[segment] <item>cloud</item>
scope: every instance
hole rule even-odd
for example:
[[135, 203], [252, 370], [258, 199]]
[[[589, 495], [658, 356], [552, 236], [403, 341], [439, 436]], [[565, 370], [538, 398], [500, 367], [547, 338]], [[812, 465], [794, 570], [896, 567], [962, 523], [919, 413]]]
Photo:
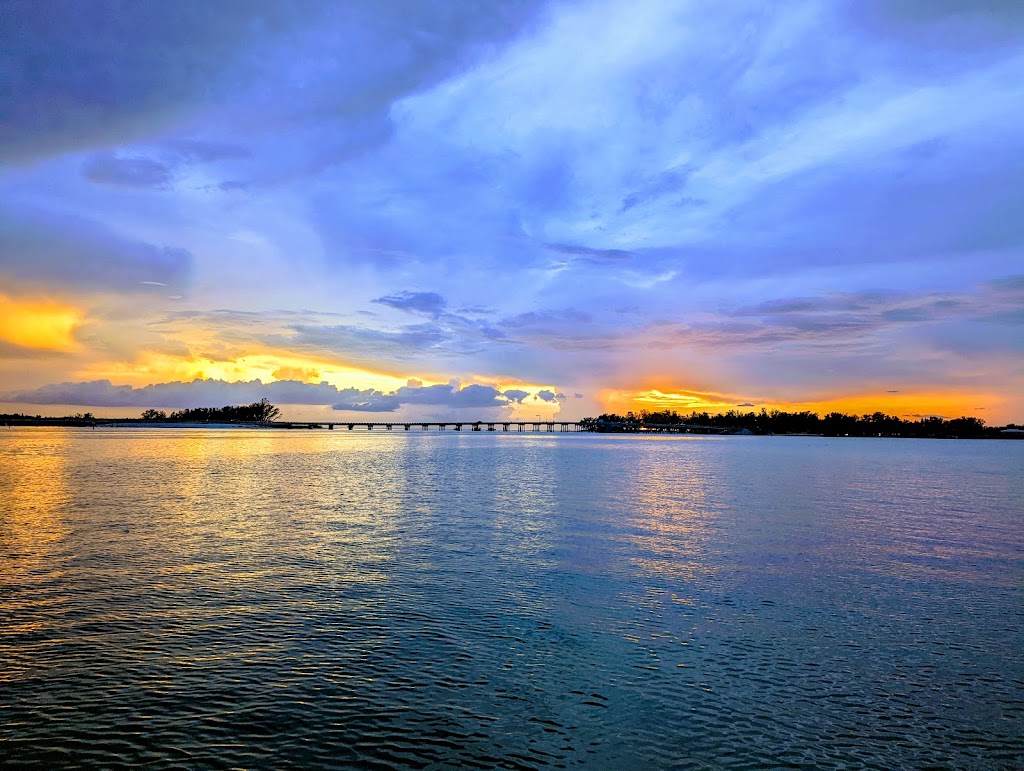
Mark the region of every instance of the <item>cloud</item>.
[[[639, 204], [668, 195], [681, 193], [685, 186], [692, 169], [673, 169], [656, 174], [642, 182], [640, 186], [623, 199], [620, 213], [625, 213]], [[696, 199], [680, 199], [695, 204], [704, 203]]]
[[213, 5], [187, 0], [169, 5], [143, 3], [124, 5], [103, 0], [85, 6], [72, 0], [56, 0], [48, 4], [16, 3], [5, 8], [5, 24], [22, 32], [12, 37], [0, 56], [0, 68], [8, 74], [11, 94], [0, 109], [0, 145], [4, 158], [22, 160], [33, 155], [106, 144], [114, 137], [137, 134], [160, 124], [185, 104], [196, 104], [226, 96], [228, 84], [220, 78], [238, 47], [257, 36], [262, 24], [282, 25], [287, 21], [267, 2], [242, 3], [231, 0]]
[[504, 341], [525, 348], [558, 351], [604, 351], [618, 349], [623, 343], [626, 331], [609, 323], [597, 321], [591, 313], [573, 308], [530, 311], [498, 319], [493, 324], [504, 333]]
[[0, 360], [27, 360], [31, 359], [36, 360], [40, 359], [63, 358], [69, 356], [66, 351], [55, 350], [44, 348], [28, 347], [20, 345], [4, 340], [0, 340]]
[[194, 260], [192, 253], [181, 247], [153, 244], [121, 236], [100, 223], [76, 216], [19, 207], [9, 207], [0, 213], [0, 274], [16, 280], [40, 282], [48, 286], [58, 285], [81, 289], [129, 292], [153, 291], [152, 287], [184, 287], [191, 273]]
[[251, 149], [239, 144], [229, 142], [184, 138], [168, 141], [165, 146], [166, 153], [178, 160], [188, 163], [208, 163], [249, 158], [253, 155]]
[[278, 380], [291, 380], [305, 382], [314, 382], [319, 381], [321, 374], [319, 370], [311, 368], [287, 367], [280, 367], [272, 373], [273, 377]]
[[424, 361], [437, 368], [439, 362], [452, 361], [451, 369], [462, 369], [458, 362], [493, 345], [514, 345], [505, 340], [506, 333], [484, 319], [474, 320], [446, 313], [428, 322], [387, 327], [373, 324], [374, 317], [368, 317], [365, 324], [334, 323], [339, 317], [359, 315], [357, 310], [346, 314], [306, 311], [243, 311], [223, 309], [214, 311], [180, 311], [167, 313], [162, 320], [151, 323], [152, 328], [163, 334], [212, 335], [233, 348], [243, 348], [255, 341], [276, 349], [331, 357], [352, 365], [364, 365], [379, 369], [383, 358], [392, 369], [395, 362]]
[[67, 382], [0, 394], [0, 400], [14, 403], [74, 405], [101, 407], [164, 408], [210, 407], [253, 402], [265, 398], [276, 404], [330, 406], [337, 411], [370, 412], [394, 412], [403, 407], [409, 406], [461, 411], [503, 409], [518, 401], [490, 386], [471, 384], [461, 388], [457, 383], [428, 386], [406, 386], [387, 393], [373, 389], [338, 388], [325, 382], [315, 384], [293, 380], [264, 383], [259, 380], [232, 382], [198, 379], [188, 382], [160, 383], [141, 387], [117, 386], [105, 379], [83, 382]]
[[671, 340], [704, 346], [750, 348], [779, 345], [815, 347], [828, 346], [862, 347], [888, 331], [976, 319], [995, 318], [1013, 308], [1015, 300], [1000, 295], [990, 284], [984, 284], [971, 291], [954, 292], [902, 292], [888, 291], [838, 292], [815, 296], [769, 299], [756, 304], [723, 311], [720, 315], [694, 323], [653, 325], [647, 331], [654, 342], [660, 338], [668, 346]]
[[[987, 53], [1010, 45], [1024, 37], [1024, 12], [1019, 4], [1013, 0], [979, 3], [972, 0], [869, 0], [849, 3], [844, 8], [846, 18], [858, 25], [877, 42], [879, 38], [912, 49], [917, 56], [929, 59], [943, 57], [945, 68], [956, 67], [959, 57], [949, 55], [960, 51], [980, 50]], [[913, 66], [912, 62], [904, 62], [904, 66]]]
[[188, 382], [159, 383], [142, 387], [116, 386], [106, 379], [82, 382], [69, 382], [47, 385], [32, 390], [9, 392], [0, 398], [16, 403], [81, 405], [103, 407], [163, 407], [167, 408], [208, 407], [254, 402], [262, 398], [284, 404], [326, 405], [338, 399], [340, 392], [333, 386], [323, 383], [314, 385], [295, 381], [281, 381], [264, 384], [260, 380], [232, 382], [199, 379]]
[[333, 409], [373, 412], [392, 412], [405, 405], [425, 405], [455, 409], [475, 409], [501, 407], [507, 407], [511, 400], [504, 398], [502, 394], [493, 387], [473, 384], [460, 389], [451, 385], [439, 385], [412, 388], [402, 387], [393, 392], [386, 394], [379, 392], [364, 394], [360, 401], [348, 400], [335, 404]]
[[564, 254], [586, 259], [590, 261], [599, 263], [609, 261], [618, 261], [629, 260], [635, 257], [634, 253], [619, 249], [604, 249], [592, 248], [584, 246], [565, 244], [550, 243], [545, 245], [553, 251]]
[[516, 403], [521, 403], [529, 394], [529, 392], [518, 389], [510, 389], [505, 391], [504, 391], [502, 395], [509, 400]]
[[407, 358], [438, 347], [450, 338], [433, 324], [408, 325], [395, 330], [385, 330], [347, 325], [330, 325], [316, 326], [300, 324], [292, 326], [288, 335], [267, 335], [267, 342], [294, 348], [324, 351], [351, 356], [356, 355], [369, 356], [375, 359], [384, 356]]
[[327, 353], [342, 356], [351, 361], [379, 362], [382, 357], [405, 360], [432, 358], [456, 359], [479, 353], [491, 345], [505, 343], [506, 332], [484, 321], [476, 321], [450, 314], [442, 314], [428, 323], [404, 325], [393, 328], [379, 328], [360, 325], [300, 324], [286, 324], [277, 331], [262, 335], [262, 340], [267, 344], [288, 349]]
[[755, 406], [753, 403], [747, 402], [746, 402], [735, 405], [737, 407], [753, 407]]
[[83, 176], [93, 183], [124, 187], [161, 190], [169, 187], [173, 179], [172, 170], [162, 162], [150, 158], [140, 157], [121, 157], [108, 153], [96, 154], [88, 159], [83, 167]]
[[365, 400], [360, 401], [351, 399], [334, 404], [332, 408], [338, 411], [363, 412], [393, 412], [401, 407], [401, 402], [395, 397], [382, 394], [378, 392], [373, 392], [365, 395]]
[[[516, 35], [534, 16], [538, 3], [494, 0], [442, 8], [361, 0], [343, 4], [314, 0], [295, 6], [270, 0], [182, 0], [169, 4], [93, 2], [86, 7], [73, 0], [55, 0], [45, 4], [15, 3], [5, 9], [5, 26], [19, 30], [0, 51], [0, 67], [10, 90], [0, 105], [0, 159], [23, 162], [29, 158], [128, 141], [170, 127], [184, 114], [234, 102], [236, 109], [218, 115], [236, 134], [291, 133], [290, 150], [299, 166], [311, 160], [301, 149], [313, 140], [313, 156], [332, 154], [332, 137], [342, 127], [385, 118], [391, 101], [440, 81], [489, 46]], [[204, 160], [225, 159], [214, 147], [191, 146], [181, 151]], [[317, 123], [332, 130], [310, 129]]]
[[399, 293], [377, 298], [372, 302], [405, 311], [424, 314], [436, 318], [446, 309], [447, 301], [439, 294], [431, 292], [413, 292], [405, 291]]

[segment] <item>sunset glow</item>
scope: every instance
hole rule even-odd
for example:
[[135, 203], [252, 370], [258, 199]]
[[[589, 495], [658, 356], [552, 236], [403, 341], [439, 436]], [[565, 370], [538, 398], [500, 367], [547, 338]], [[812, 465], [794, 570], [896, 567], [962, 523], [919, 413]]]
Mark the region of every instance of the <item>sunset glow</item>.
[[644, 392], [602, 392], [603, 403], [611, 411], [623, 414], [627, 412], [674, 410], [683, 416], [694, 411], [716, 413], [732, 410], [743, 412], [758, 411], [762, 409], [792, 412], [810, 411], [822, 415], [835, 412], [863, 415], [880, 411], [906, 419], [936, 416], [949, 418], [964, 415], [973, 415], [987, 420], [986, 413], [990, 410], [998, 414], [1004, 400], [990, 393], [973, 393], [930, 391], [917, 391], [906, 393], [879, 392], [830, 396], [798, 402], [747, 399], [743, 397], [701, 393], [666, 394], [656, 390]]
[[1016, 43], [1021, 17], [1004, 7], [965, 3], [704, 4], [647, 0], [632, 4], [527, 2], [425, 4], [361, 3], [197, 3], [186, 13], [175, 3], [92, 4], [82, 13], [37, 13], [37, 3], [14, 4], [4, 53], [17, 87], [0, 126], [0, 404], [31, 413], [56, 407], [137, 414], [142, 410], [273, 396], [292, 417], [580, 417], [632, 410], [798, 409], [980, 417], [992, 425], [1024, 419], [1024, 226], [1019, 207], [1024, 153], [1024, 56]]
[[73, 333], [82, 321], [81, 313], [75, 308], [48, 300], [18, 300], [0, 294], [0, 340], [34, 351], [65, 352], [75, 350], [78, 346]]

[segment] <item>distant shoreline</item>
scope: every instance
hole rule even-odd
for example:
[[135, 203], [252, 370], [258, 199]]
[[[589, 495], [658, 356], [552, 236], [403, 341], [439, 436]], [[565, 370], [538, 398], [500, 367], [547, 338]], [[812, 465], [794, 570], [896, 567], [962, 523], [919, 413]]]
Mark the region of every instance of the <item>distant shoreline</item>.
[[92, 419], [70, 418], [19, 418], [0, 420], [0, 427], [49, 427], [104, 428], [186, 428], [246, 429], [265, 428], [269, 426], [254, 423], [204, 422], [175, 422], [167, 421], [161, 422], [145, 421], [138, 419], [106, 419], [100, 418]]
[[[53, 418], [19, 416], [0, 419], [0, 428], [32, 427], [147, 429], [174, 429], [327, 430], [332, 431], [387, 434], [422, 433], [427, 429], [431, 433], [447, 433], [546, 434], [558, 434], [571, 433], [646, 436], [769, 436], [783, 437], [935, 439], [1024, 440], [1024, 429], [1005, 429], [996, 434], [970, 437], [942, 436], [882, 436], [863, 435], [857, 436], [803, 432], [758, 434], [747, 431], [668, 431], [658, 428], [625, 429], [605, 427], [595, 430], [558, 430], [557, 425], [575, 425], [576, 421], [508, 421], [382, 422], [351, 422], [285, 421], [265, 423], [255, 422], [234, 422], [156, 421], [128, 418], [113, 419], [101, 418], [57, 417]], [[507, 424], [518, 428], [505, 429], [497, 428]], [[523, 429], [519, 425], [532, 427]]]

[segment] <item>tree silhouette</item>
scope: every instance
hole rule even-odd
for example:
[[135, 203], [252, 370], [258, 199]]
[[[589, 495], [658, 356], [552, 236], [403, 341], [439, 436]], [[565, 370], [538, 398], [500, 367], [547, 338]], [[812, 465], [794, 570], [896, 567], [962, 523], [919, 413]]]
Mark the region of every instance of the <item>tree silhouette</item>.
[[691, 431], [737, 431], [744, 430], [757, 434], [816, 434], [831, 436], [947, 438], [976, 438], [1000, 436], [1000, 429], [987, 429], [982, 419], [967, 416], [949, 420], [939, 417], [927, 417], [916, 420], [906, 420], [878, 411], [860, 416], [836, 412], [828, 413], [823, 419], [816, 413], [805, 411], [793, 413], [762, 409], [758, 412], [744, 412], [732, 409], [720, 414], [693, 411], [689, 416], [680, 416], [674, 411], [649, 412], [643, 409], [638, 415], [630, 412], [625, 416], [614, 414], [603, 414], [596, 418], [584, 418], [579, 424], [587, 431], [631, 432], [643, 429], [664, 429], [683, 424]]
[[166, 419], [177, 422], [255, 422], [266, 423], [275, 420], [280, 414], [280, 409], [264, 398], [257, 402], [247, 405], [240, 405], [236, 406], [228, 405], [221, 408], [192, 408], [172, 412]]

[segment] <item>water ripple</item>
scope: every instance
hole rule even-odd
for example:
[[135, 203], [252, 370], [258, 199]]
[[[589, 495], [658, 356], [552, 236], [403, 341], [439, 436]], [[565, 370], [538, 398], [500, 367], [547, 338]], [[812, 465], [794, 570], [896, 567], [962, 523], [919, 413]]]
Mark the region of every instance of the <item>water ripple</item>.
[[14, 767], [196, 767], [535, 768], [586, 765], [602, 768], [903, 767], [1014, 768], [1024, 763], [1024, 472], [1024, 444], [747, 438], [667, 439], [586, 436], [314, 435], [282, 432], [12, 430], [0, 436], [0, 759]]

